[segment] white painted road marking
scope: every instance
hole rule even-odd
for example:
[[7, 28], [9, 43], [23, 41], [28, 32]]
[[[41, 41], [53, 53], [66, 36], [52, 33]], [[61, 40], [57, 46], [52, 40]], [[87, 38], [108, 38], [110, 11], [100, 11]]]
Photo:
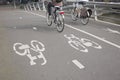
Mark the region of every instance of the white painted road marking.
[[75, 49], [80, 51], [83, 52], [88, 52], [87, 46], [88, 47], [92, 47], [98, 49], [102, 49], [101, 45], [100, 45], [97, 43], [88, 39], [84, 38], [79, 38], [72, 34], [71, 33], [68, 37], [65, 33], [64, 37], [68, 39], [68, 41], [69, 45]]
[[28, 13], [30, 13], [34, 15], [39, 16], [43, 18], [45, 18], [47, 17], [39, 14], [38, 14], [31, 12], [25, 11]]
[[108, 31], [112, 33], [120, 34], [120, 32], [115, 30], [113, 30], [109, 28], [108, 27], [106, 31]]
[[[120, 48], [120, 46], [116, 44], [106, 40], [97, 36], [87, 32], [80, 29], [79, 29], [67, 24], [66, 25], [65, 23], [66, 27], [68, 27], [81, 32], [93, 37], [99, 40], [111, 45], [117, 48]], [[45, 18], [47, 18], [45, 16], [31, 12], [25, 11], [31, 14]]]
[[19, 19], [23, 19], [23, 17], [19, 17]]
[[116, 44], [111, 42], [99, 37], [87, 32], [77, 28], [73, 27], [70, 25], [66, 24], [66, 26], [73, 29], [81, 32], [93, 37], [104, 42], [109, 44], [115, 47], [120, 48], [120, 46]]
[[37, 28], [35, 27], [33, 27], [33, 30], [37, 30]]
[[[34, 60], [35, 60], [39, 58], [39, 59], [43, 59], [43, 62], [41, 63], [41, 65], [45, 65], [47, 63], [47, 61], [45, 57], [42, 52], [45, 51], [45, 47], [43, 43], [36, 40], [32, 40], [30, 45], [27, 44], [23, 44], [23, 43], [14, 43], [14, 45], [13, 45], [13, 50], [15, 51], [16, 54], [20, 55], [20, 56], [27, 56], [30, 59], [30, 65], [35, 65], [36, 63]], [[31, 55], [30, 50], [34, 51], [40, 54], [39, 54], [33, 56], [33, 55]], [[39, 46], [41, 46], [39, 47]], [[40, 47], [42, 47], [40, 48]]]
[[75, 59], [76, 60], [72, 60], [72, 61], [75, 65], [81, 69], [84, 69], [86, 67], [82, 65], [79, 61]]

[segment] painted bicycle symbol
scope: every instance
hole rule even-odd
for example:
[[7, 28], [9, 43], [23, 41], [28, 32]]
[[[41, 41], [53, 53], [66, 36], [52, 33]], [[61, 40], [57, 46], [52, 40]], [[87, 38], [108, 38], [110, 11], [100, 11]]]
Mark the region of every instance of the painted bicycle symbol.
[[77, 50], [78, 50], [82, 52], [88, 52], [87, 46], [88, 47], [92, 47], [98, 49], [102, 49], [102, 48], [99, 44], [95, 42], [85, 38], [81, 38], [81, 39], [72, 34], [69, 35], [71, 36], [67, 36], [66, 34], [63, 36], [69, 40], [68, 42], [70, 45], [72, 47]]
[[[37, 58], [42, 59], [43, 59], [43, 63], [41, 63], [41, 65], [45, 65], [47, 62], [47, 61], [42, 52], [45, 51], [45, 47], [44, 44], [36, 40], [32, 40], [31, 43], [31, 45], [30, 46], [26, 44], [20, 43], [15, 43], [13, 46], [13, 48], [16, 53], [17, 54], [21, 56], [27, 56], [30, 60], [30, 65], [34, 65], [37, 63], [33, 60], [39, 59]], [[36, 56], [34, 56], [30, 54], [30, 50], [34, 51], [35, 52], [40, 53]]]

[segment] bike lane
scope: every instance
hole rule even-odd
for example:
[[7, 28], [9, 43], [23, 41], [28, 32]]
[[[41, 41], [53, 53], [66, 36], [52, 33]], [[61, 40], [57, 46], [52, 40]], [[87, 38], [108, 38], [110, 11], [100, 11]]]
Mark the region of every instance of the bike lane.
[[[119, 53], [119, 49], [115, 48], [114, 46], [110, 46], [110, 45], [96, 39], [88, 35], [82, 33], [78, 31], [74, 30], [70, 28], [65, 28], [64, 32], [60, 33], [59, 33], [53, 28], [46, 27], [45, 22], [45, 20], [40, 18], [39, 20], [37, 15], [35, 18], [29, 18], [31, 19], [40, 21], [42, 23], [37, 23], [37, 30], [33, 30], [32, 27], [35, 27], [32, 25], [31, 27], [27, 28], [26, 29], [24, 24], [23, 28], [19, 27], [14, 29], [9, 29], [9, 31], [7, 33], [7, 39], [9, 43], [6, 45], [9, 45], [10, 49], [10, 54], [7, 54], [13, 59], [10, 59], [11, 63], [10, 64], [12, 67], [12, 69], [15, 68], [15, 71], [12, 70], [10, 73], [13, 73], [17, 75], [15, 76], [13, 75], [11, 79], [13, 80], [18, 79], [16, 80], [21, 80], [21, 76], [23, 79], [24, 80], [34, 80], [40, 80], [38, 79], [47, 80], [81, 80], [79, 79], [86, 80], [114, 80], [112, 79], [116, 80], [120, 78], [119, 75], [119, 70], [120, 62], [119, 64], [120, 55], [117, 53]], [[45, 65], [41, 66], [42, 60], [37, 59], [36, 62], [37, 64], [32, 66], [30, 65], [28, 57], [26, 56], [23, 57], [15, 53], [15, 52], [13, 49], [13, 44], [18, 42], [21, 43], [30, 45], [30, 41], [34, 40], [38, 40], [38, 41], [43, 43], [45, 47], [45, 51], [43, 53], [47, 60], [47, 62]], [[82, 42], [81, 44], [87, 48], [88, 50], [88, 52], [83, 52], [76, 49], [71, 46], [70, 46], [68, 38], [64, 36], [66, 35], [69, 37], [70, 37], [72, 33], [77, 39], [79, 38], [80, 40], [84, 38], [88, 39], [97, 43], [102, 47], [101, 49], [97, 49], [92, 47], [87, 47], [85, 46], [89, 46], [93, 45], [91, 43], [87, 43], [83, 45]], [[30, 53], [37, 54], [34, 51]], [[79, 47], [80, 49], [84, 49], [80, 46]], [[28, 15], [29, 17], [33, 15]], [[72, 38], [76, 40], [74, 37]], [[10, 75], [12, 74], [9, 74], [6, 76]], [[80, 67], [80, 68], [78, 67], [79, 65]], [[80, 42], [78, 43], [79, 44], [80, 44]], [[78, 64], [77, 62], [78, 60]]]
[[[106, 41], [108, 42], [107, 44], [105, 40], [105, 42], [97, 39], [97, 41], [92, 35], [92, 37], [89, 35], [86, 36], [86, 34], [81, 34], [79, 30], [79, 32], [73, 31], [73, 32], [70, 30], [66, 30], [68, 31], [63, 31], [68, 33], [67, 35], [73, 34], [75, 33], [79, 35], [80, 36], [85, 36], [80, 38], [80, 39], [88, 37], [86, 38], [89, 39], [92, 41], [96, 42], [101, 45], [102, 49], [101, 47], [101, 50], [97, 50], [97, 49], [92, 50], [92, 48], [90, 47], [87, 48], [93, 51], [92, 52], [88, 52], [89, 54], [88, 53], [85, 59], [85, 56], [82, 60], [86, 59], [85, 60], [87, 64], [88, 63], [87, 65], [89, 65], [89, 67], [88, 71], [85, 72], [85, 74], [88, 74], [85, 80], [93, 79], [97, 80], [96, 79], [100, 80], [99, 79], [105, 80], [112, 79], [112, 78], [117, 80], [118, 78], [119, 80], [119, 75], [118, 77], [119, 73], [118, 68], [120, 65], [119, 60], [119, 56], [120, 58], [119, 53], [120, 49], [119, 48], [119, 44], [118, 47], [112, 46], [110, 45], [112, 44], [108, 44], [109, 42], [110, 41]], [[106, 77], [111, 75], [112, 76], [116, 76], [114, 77]], [[83, 68], [85, 68], [85, 66], [84, 65], [81, 64], [81, 66], [84, 66]], [[78, 78], [78, 79], [82, 77], [81, 75], [79, 78], [77, 77], [74, 78]], [[78, 59], [79, 60], [81, 56], [79, 56]], [[74, 60], [77, 60], [75, 59], [71, 60], [74, 62]], [[88, 42], [88, 46], [90, 45]], [[90, 61], [90, 57], [91, 55], [91, 59]], [[83, 79], [86, 77], [84, 76], [83, 76], [84, 78]], [[66, 35], [65, 33], [64, 35]], [[101, 43], [98, 43], [99, 42]]]

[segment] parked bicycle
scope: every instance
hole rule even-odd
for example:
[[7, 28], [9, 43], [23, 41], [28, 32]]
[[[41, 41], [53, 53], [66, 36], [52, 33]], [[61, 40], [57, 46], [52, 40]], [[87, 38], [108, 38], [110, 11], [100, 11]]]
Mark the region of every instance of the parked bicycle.
[[78, 2], [74, 3], [73, 4], [73, 8], [71, 12], [71, 16], [73, 21], [75, 21], [79, 19], [80, 19], [81, 23], [84, 25], [86, 25], [89, 21], [89, 19], [92, 13], [92, 10], [91, 9], [87, 9], [84, 5], [85, 5], [85, 3], [81, 3]]
[[[49, 15], [47, 11], [46, 12], [46, 17], [48, 26], [51, 26], [53, 22], [56, 26], [57, 28], [58, 33], [59, 32], [62, 32], [64, 29], [65, 24], [64, 23], [64, 10], [63, 12], [62, 7], [58, 6], [56, 6], [52, 8], [51, 17]], [[56, 11], [56, 12], [53, 11], [57, 10]]]
[[[43, 63], [41, 63], [41, 65], [45, 65], [47, 62], [47, 61], [42, 52], [45, 51], [45, 46], [43, 45], [44, 44], [36, 40], [32, 40], [31, 43], [31, 45], [30, 46], [26, 44], [20, 43], [15, 43], [13, 46], [13, 48], [16, 53], [17, 54], [21, 56], [27, 56], [30, 60], [30, 65], [34, 65], [37, 63], [33, 60], [39, 59], [37, 58], [42, 59], [43, 59]], [[30, 50], [37, 52], [38, 55], [36, 56], [33, 56], [30, 54]], [[40, 54], [38, 54], [38, 53], [39, 53]]]

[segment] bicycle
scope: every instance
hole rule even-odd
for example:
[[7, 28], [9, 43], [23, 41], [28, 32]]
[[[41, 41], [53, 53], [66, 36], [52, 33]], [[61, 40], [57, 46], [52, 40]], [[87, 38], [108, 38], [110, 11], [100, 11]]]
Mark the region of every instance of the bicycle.
[[[64, 29], [65, 24], [64, 21], [64, 10], [63, 12], [62, 7], [58, 6], [54, 6], [56, 7], [52, 8], [51, 14], [51, 18], [49, 15], [47, 11], [46, 12], [46, 17], [48, 26], [51, 26], [53, 22], [55, 24], [58, 32], [62, 32]], [[53, 11], [55, 11], [56, 9], [56, 12]], [[53, 9], [54, 9], [55, 10], [53, 10]]]
[[[47, 62], [47, 61], [43, 54], [42, 53], [44, 50], [45, 52], [45, 46], [43, 45], [44, 44], [36, 40], [32, 40], [31, 42], [31, 46], [30, 46], [26, 44], [20, 43], [16, 43], [13, 45], [13, 49], [16, 53], [17, 54], [21, 56], [25, 56], [25, 55], [30, 59], [30, 63], [31, 65], [35, 65], [37, 63], [35, 62], [33, 61], [36, 60], [38, 58], [42, 58], [44, 62], [42, 63], [41, 64], [41, 65], [45, 65]], [[34, 51], [39, 53], [39, 55], [35, 56], [33, 56], [30, 54], [30, 50]], [[40, 49], [40, 47], [41, 47], [41, 48]]]
[[88, 47], [92, 47], [98, 49], [102, 49], [102, 48], [99, 44], [95, 42], [85, 38], [81, 38], [81, 39], [72, 34], [70, 34], [70, 36], [65, 35], [63, 36], [69, 40], [68, 42], [70, 46], [77, 50], [78, 50], [82, 52], [88, 52], [87, 46]]
[[90, 15], [91, 17], [91, 13], [89, 13], [89, 12], [84, 5], [86, 3], [80, 3], [80, 5], [77, 1], [77, 3], [73, 3], [73, 9], [71, 11], [71, 16], [73, 21], [75, 21], [79, 19], [80, 19], [81, 23], [84, 25], [86, 25], [89, 21]]

